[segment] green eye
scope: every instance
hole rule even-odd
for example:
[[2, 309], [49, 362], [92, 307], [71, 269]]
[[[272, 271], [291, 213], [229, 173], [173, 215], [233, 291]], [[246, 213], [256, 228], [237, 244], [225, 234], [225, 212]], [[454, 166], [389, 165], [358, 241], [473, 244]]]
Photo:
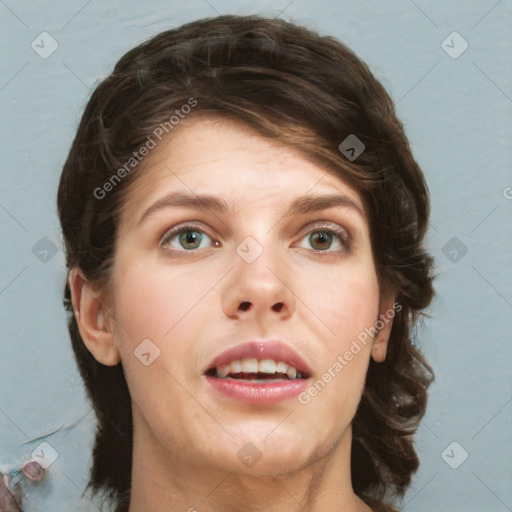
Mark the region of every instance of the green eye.
[[[326, 231], [316, 231], [309, 235], [309, 241], [315, 250], [322, 250], [329, 249], [333, 242], [333, 233]], [[314, 246], [318, 244], [318, 248]]]
[[328, 227], [320, 226], [309, 232], [302, 240], [307, 239], [307, 243], [310, 247], [301, 246], [299, 247], [307, 248], [311, 248], [318, 253], [328, 253], [348, 251], [351, 249], [351, 243], [349, 234], [345, 229], [337, 226]]
[[162, 241], [162, 246], [169, 245], [172, 249], [189, 251], [206, 247], [208, 246], [208, 240], [212, 242], [211, 238], [205, 232], [193, 225], [184, 225], [173, 229], [167, 233]]
[[197, 231], [184, 231], [179, 234], [179, 241], [183, 248], [190, 249], [195, 249], [199, 247], [203, 238], [203, 234]]

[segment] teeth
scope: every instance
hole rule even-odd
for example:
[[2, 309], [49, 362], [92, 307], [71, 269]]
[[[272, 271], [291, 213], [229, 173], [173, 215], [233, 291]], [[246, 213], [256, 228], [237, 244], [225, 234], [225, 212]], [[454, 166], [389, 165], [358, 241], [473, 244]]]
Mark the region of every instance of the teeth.
[[230, 365], [223, 365], [219, 367], [217, 367], [217, 375], [221, 378], [225, 378], [230, 372]]
[[242, 364], [240, 360], [234, 360], [236, 361], [232, 361], [230, 365], [230, 373], [233, 374], [238, 373], [242, 371]]
[[288, 366], [286, 373], [289, 378], [291, 379], [295, 379], [297, 372], [295, 368], [290, 366]]
[[267, 359], [259, 362], [259, 372], [265, 373], [272, 374], [276, 372], [276, 364], [273, 360], [269, 359]]
[[259, 367], [258, 362], [256, 358], [252, 358], [248, 359], [244, 359], [241, 361], [242, 371], [242, 372], [247, 373], [257, 373], [259, 369]]
[[267, 359], [259, 361], [255, 358], [248, 358], [240, 360], [234, 360], [227, 364], [216, 367], [217, 377], [224, 378], [231, 374], [232, 375], [240, 373], [254, 373], [277, 374], [286, 374], [289, 379], [302, 378], [302, 374], [293, 367], [281, 361], [275, 361], [271, 359]]
[[286, 374], [288, 366], [286, 363], [282, 362], [278, 362], [276, 366], [276, 372]]

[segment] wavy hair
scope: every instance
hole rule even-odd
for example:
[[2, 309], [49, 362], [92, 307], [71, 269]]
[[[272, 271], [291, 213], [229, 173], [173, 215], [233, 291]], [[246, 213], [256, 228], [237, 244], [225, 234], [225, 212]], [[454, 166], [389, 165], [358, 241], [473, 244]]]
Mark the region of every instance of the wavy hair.
[[[159, 34], [126, 53], [117, 63], [112, 73], [97, 86], [87, 104], [62, 171], [57, 198], [68, 272], [77, 266], [87, 280], [102, 289], [108, 287], [121, 211], [144, 166], [140, 163], [112, 187], [105, 201], [97, 193], [120, 170], [163, 122], [172, 138], [169, 118], [192, 99], [197, 102], [190, 117], [196, 113], [227, 116], [245, 122], [265, 136], [293, 147], [340, 177], [358, 190], [368, 213], [372, 248], [381, 291], [391, 291], [401, 307], [394, 317], [386, 359], [382, 364], [370, 361], [364, 391], [354, 419], [351, 464], [354, 493], [373, 504], [402, 497], [419, 465], [412, 438], [424, 413], [433, 372], [414, 342], [414, 328], [433, 297], [432, 257], [422, 246], [428, 224], [429, 196], [424, 176], [413, 156], [401, 122], [397, 119], [391, 98], [366, 65], [348, 47], [332, 37], [324, 37], [311, 30], [279, 19], [267, 19], [256, 16], [222, 16], [199, 20]], [[68, 313], [68, 326], [77, 365], [98, 419], [89, 488], [115, 504], [117, 512], [127, 512], [130, 499], [133, 433], [131, 404], [122, 364], [108, 368], [94, 359], [81, 338], [71, 304], [70, 286], [66, 281], [63, 300]], [[340, 151], [339, 144], [353, 134], [366, 146], [364, 150], [353, 162]]]

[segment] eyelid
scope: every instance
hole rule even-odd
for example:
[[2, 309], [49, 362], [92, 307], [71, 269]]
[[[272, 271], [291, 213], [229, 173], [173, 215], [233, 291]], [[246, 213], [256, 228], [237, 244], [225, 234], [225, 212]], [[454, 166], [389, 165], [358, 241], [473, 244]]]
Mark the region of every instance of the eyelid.
[[327, 220], [324, 218], [319, 218], [317, 219], [308, 220], [308, 222], [304, 229], [307, 229], [307, 232], [323, 228], [332, 230], [336, 232], [341, 232], [346, 233], [348, 239], [352, 239], [352, 234], [351, 229], [345, 226], [333, 221]]
[[323, 227], [331, 229], [335, 229], [345, 231], [349, 235], [349, 230], [343, 226], [333, 221], [325, 220], [325, 218], [319, 218], [317, 219], [312, 219], [308, 221], [305, 227], [309, 231], [314, 229], [318, 229]]
[[[324, 230], [332, 233], [338, 237], [345, 250], [349, 252], [352, 248], [353, 242], [349, 229], [346, 228], [334, 222], [321, 219], [309, 221], [306, 227], [308, 229], [300, 239], [301, 240], [307, 235], [315, 232]], [[318, 254], [331, 254], [341, 251], [331, 250], [319, 250], [311, 249]]]
[[210, 233], [209, 229], [205, 228], [204, 224], [198, 221], [186, 221], [165, 231], [165, 232], [161, 238], [160, 246], [163, 246], [169, 242], [171, 238], [183, 231], [190, 230], [194, 230], [199, 231], [205, 234], [212, 239], [212, 242], [216, 242], [215, 237]]

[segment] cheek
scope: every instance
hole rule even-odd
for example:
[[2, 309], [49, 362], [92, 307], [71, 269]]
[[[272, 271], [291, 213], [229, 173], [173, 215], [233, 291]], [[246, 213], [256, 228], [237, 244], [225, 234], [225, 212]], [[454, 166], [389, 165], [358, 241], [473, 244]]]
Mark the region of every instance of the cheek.
[[[310, 308], [320, 317], [324, 326], [322, 330], [322, 343], [324, 350], [318, 365], [320, 373], [308, 392], [312, 407], [316, 414], [325, 415], [325, 404], [329, 403], [346, 423], [350, 422], [356, 411], [364, 385], [371, 352], [371, 339], [365, 331], [374, 325], [378, 318], [379, 304], [379, 287], [377, 278], [372, 265], [362, 266], [354, 266], [348, 270], [348, 266], [341, 269], [339, 273], [323, 281], [327, 283], [325, 287], [316, 287], [314, 294], [309, 296], [315, 306]], [[309, 398], [305, 395], [303, 403], [308, 402]]]
[[190, 372], [196, 373], [201, 364], [183, 365], [183, 361], [198, 361], [195, 343], [206, 326], [215, 320], [209, 317], [216, 312], [211, 303], [214, 294], [208, 292], [214, 286], [217, 279], [210, 271], [208, 275], [198, 275], [196, 271], [183, 267], [172, 269], [163, 265], [131, 265], [120, 269], [116, 283], [114, 300], [116, 308], [115, 315], [121, 327], [117, 331], [116, 338], [125, 369], [139, 371], [142, 363], [133, 355], [143, 340], [151, 340], [160, 352], [158, 358], [148, 368], [164, 368], [181, 380], [190, 377]]
[[[203, 306], [207, 301], [201, 299], [205, 293], [205, 287], [199, 279], [181, 272], [166, 272], [151, 266], [133, 265], [122, 270], [116, 283], [114, 300], [116, 309], [115, 313], [119, 326], [116, 332], [116, 340], [121, 356], [125, 375], [132, 399], [148, 420], [154, 424], [164, 423], [174, 416], [176, 404], [185, 407], [190, 398], [179, 384], [188, 381], [191, 371], [182, 361], [195, 361], [193, 351], [195, 347], [193, 342], [198, 336], [208, 313]], [[145, 365], [143, 359], [144, 352], [150, 354], [146, 360], [149, 364]], [[173, 396], [175, 401], [169, 401], [168, 396]], [[143, 352], [139, 347], [145, 347]], [[147, 343], [148, 338], [152, 344]]]
[[315, 292], [309, 292], [311, 310], [324, 324], [322, 331], [330, 351], [338, 351], [342, 349], [367, 328], [373, 325], [378, 318], [379, 304], [379, 285], [372, 265], [365, 268], [345, 268], [337, 274], [329, 276], [323, 280], [325, 286], [318, 286], [317, 280], [315, 287], [307, 286]]
[[172, 271], [148, 265], [144, 266], [140, 265], [122, 271], [120, 278], [117, 282], [115, 298], [116, 312], [116, 317], [130, 334], [133, 342], [146, 338], [154, 339], [156, 343], [166, 344], [182, 326], [190, 324], [191, 313], [198, 306], [209, 287], [208, 283], [194, 275], [189, 275], [185, 268], [177, 268]]

